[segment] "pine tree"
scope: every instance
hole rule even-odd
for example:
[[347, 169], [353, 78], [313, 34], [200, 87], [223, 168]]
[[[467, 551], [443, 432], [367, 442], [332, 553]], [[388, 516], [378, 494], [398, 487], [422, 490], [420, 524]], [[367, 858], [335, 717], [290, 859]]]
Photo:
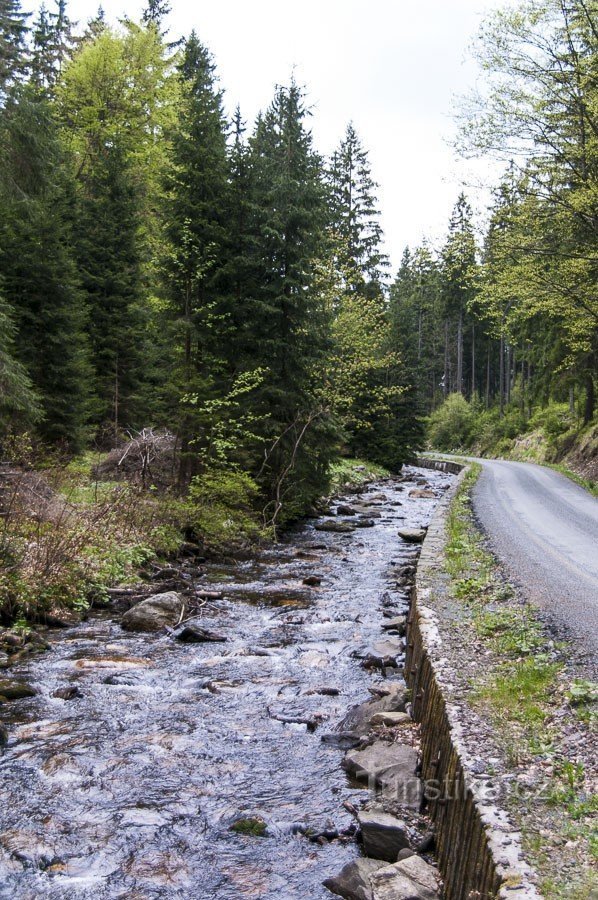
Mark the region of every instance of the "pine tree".
[[65, 60], [71, 52], [75, 43], [72, 33], [72, 24], [68, 17], [66, 9], [66, 0], [58, 0], [56, 12], [49, 12], [43, 3], [40, 7], [37, 20], [34, 24], [32, 32], [33, 43], [30, 69], [32, 81], [38, 88], [51, 91], [60, 75], [61, 69]]
[[145, 326], [148, 319], [141, 302], [140, 253], [138, 234], [140, 220], [138, 203], [131, 173], [121, 150], [115, 145], [98, 157], [85, 179], [80, 205], [77, 246], [78, 266], [87, 300], [90, 356], [94, 372], [93, 422], [101, 429], [109, 426], [111, 436], [118, 440], [121, 429], [142, 424], [143, 412], [140, 408], [140, 392], [145, 368], [148, 364], [145, 342]]
[[[447, 240], [442, 253], [442, 273], [445, 310], [445, 359], [444, 384], [445, 394], [454, 391], [460, 393], [465, 393], [464, 366], [464, 335], [466, 314], [475, 292], [476, 246], [472, 223], [472, 212], [465, 195], [461, 192], [451, 215]], [[450, 327], [456, 322], [455, 363], [453, 372], [450, 340]]]
[[351, 122], [338, 149], [333, 155], [329, 169], [329, 179], [331, 191], [332, 225], [343, 251], [343, 257], [340, 261], [341, 267], [355, 272], [357, 276], [353, 289], [362, 289], [369, 285], [370, 291], [379, 289], [384, 277], [384, 271], [389, 265], [388, 259], [381, 249], [383, 234], [379, 219], [380, 215], [375, 194], [378, 185], [372, 178], [368, 157]]

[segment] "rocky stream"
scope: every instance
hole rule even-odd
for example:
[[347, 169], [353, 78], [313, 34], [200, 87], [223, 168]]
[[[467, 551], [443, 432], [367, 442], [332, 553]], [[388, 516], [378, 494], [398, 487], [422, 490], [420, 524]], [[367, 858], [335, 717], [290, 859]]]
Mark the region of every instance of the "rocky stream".
[[[305, 521], [255, 559], [223, 565], [186, 560], [176, 575], [185, 579], [193, 605], [183, 605], [171, 627], [150, 633], [123, 629], [117, 610], [94, 612], [87, 621], [67, 629], [48, 631], [49, 651], [23, 659], [0, 672], [0, 714], [6, 746], [1, 757], [0, 896], [3, 900], [108, 898], [206, 900], [331, 898], [329, 887], [347, 897], [400, 898], [437, 896], [429, 824], [420, 809], [417, 778], [417, 731], [409, 717], [409, 698], [402, 679], [404, 621], [421, 534], [451, 476], [407, 467], [399, 478], [369, 485], [332, 503], [330, 514]], [[371, 859], [346, 872], [350, 887], [335, 879], [341, 869], [365, 855]], [[16, 684], [29, 686], [31, 696], [14, 699]], [[168, 584], [155, 583], [155, 594], [172, 590]]]

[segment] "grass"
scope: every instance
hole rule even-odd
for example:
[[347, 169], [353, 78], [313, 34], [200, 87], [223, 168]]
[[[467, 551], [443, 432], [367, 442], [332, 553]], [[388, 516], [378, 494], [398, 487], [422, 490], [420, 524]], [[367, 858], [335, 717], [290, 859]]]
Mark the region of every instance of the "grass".
[[593, 496], [598, 497], [598, 483], [592, 480], [586, 479], [564, 465], [557, 463], [550, 463], [544, 462], [543, 465], [556, 471], [573, 481], [593, 495]]

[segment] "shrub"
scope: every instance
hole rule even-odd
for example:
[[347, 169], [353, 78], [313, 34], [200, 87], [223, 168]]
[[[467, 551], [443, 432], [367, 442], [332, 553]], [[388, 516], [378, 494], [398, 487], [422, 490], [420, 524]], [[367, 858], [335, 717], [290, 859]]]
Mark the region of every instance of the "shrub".
[[258, 541], [266, 535], [255, 506], [259, 493], [259, 488], [253, 479], [247, 474], [239, 471], [222, 469], [213, 469], [193, 478], [189, 490], [189, 524], [193, 531], [207, 548], [216, 551], [228, 548], [239, 548]]
[[428, 425], [428, 439], [431, 446], [440, 450], [450, 450], [467, 448], [470, 444], [475, 422], [475, 414], [473, 409], [463, 396], [459, 393], [450, 394], [442, 405], [430, 415]]

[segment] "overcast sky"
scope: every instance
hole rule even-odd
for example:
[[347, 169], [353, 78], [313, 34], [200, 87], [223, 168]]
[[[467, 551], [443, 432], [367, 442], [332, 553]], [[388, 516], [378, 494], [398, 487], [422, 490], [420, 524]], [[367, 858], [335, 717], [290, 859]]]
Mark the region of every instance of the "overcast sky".
[[[306, 86], [313, 113], [312, 127], [318, 150], [331, 153], [351, 119], [369, 153], [374, 178], [379, 184], [379, 198], [387, 250], [396, 269], [405, 244], [416, 246], [425, 236], [434, 242], [442, 239], [459, 189], [472, 180], [471, 166], [457, 160], [448, 143], [455, 129], [451, 117], [454, 97], [474, 85], [479, 72], [467, 51], [484, 15], [505, 0], [302, 0], [293, 4], [282, 0], [213, 0], [209, 3], [170, 0], [173, 8], [168, 20], [171, 39], [194, 30], [213, 53], [229, 112], [239, 103], [245, 119], [251, 122], [259, 110], [268, 106], [275, 84], [287, 84], [293, 71], [298, 82]], [[138, 18], [144, 0], [101, 0], [110, 22], [123, 15]], [[70, 17], [82, 24], [97, 10], [98, 0], [69, 0]], [[473, 207], [482, 212], [487, 203], [487, 195], [469, 190]], [[473, 179], [484, 175], [487, 164], [477, 164]]]

